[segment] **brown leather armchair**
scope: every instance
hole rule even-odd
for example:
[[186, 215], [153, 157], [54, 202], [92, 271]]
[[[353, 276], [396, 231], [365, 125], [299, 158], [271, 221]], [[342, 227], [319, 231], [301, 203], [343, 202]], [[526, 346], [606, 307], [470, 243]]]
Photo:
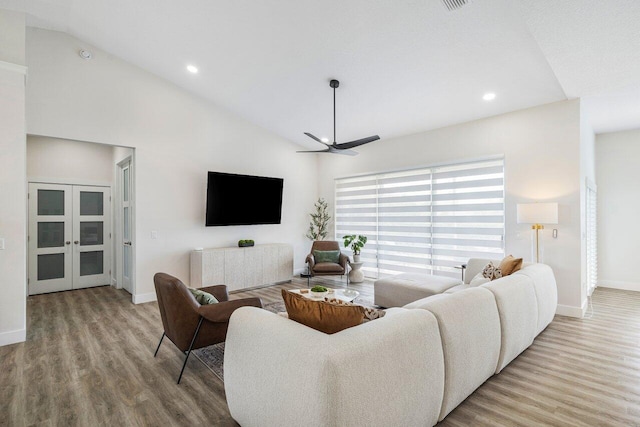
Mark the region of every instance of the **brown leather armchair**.
[[348, 269], [349, 260], [348, 256], [341, 252], [338, 263], [324, 262], [316, 263], [313, 253], [314, 250], [321, 251], [330, 251], [341, 250], [338, 241], [315, 241], [312, 245], [310, 254], [306, 258], [309, 268], [309, 273], [314, 276], [333, 275], [347, 275], [347, 286], [349, 282]]
[[178, 381], [179, 384], [189, 357], [192, 350], [216, 344], [225, 341], [229, 319], [234, 310], [243, 306], [263, 307], [260, 298], [248, 298], [229, 301], [226, 285], [219, 285], [199, 288], [215, 296], [219, 303], [207, 305], [200, 305], [184, 284], [178, 279], [166, 273], [157, 273], [154, 277], [154, 283], [164, 331], [153, 357], [155, 357], [165, 336], [169, 338], [186, 356]]

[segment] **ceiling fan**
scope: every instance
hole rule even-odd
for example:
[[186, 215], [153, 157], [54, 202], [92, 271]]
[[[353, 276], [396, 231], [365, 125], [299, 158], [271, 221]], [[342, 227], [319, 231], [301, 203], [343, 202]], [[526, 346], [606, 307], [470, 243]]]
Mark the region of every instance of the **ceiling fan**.
[[335, 93], [335, 89], [339, 87], [339, 81], [334, 79], [330, 80], [330, 87], [333, 88], [333, 112], [334, 130], [333, 143], [329, 144], [323, 141], [319, 138], [309, 132], [305, 132], [305, 135], [326, 146], [326, 149], [322, 150], [298, 151], [300, 153], [327, 153], [340, 154], [354, 156], [359, 153], [350, 149], [381, 139], [378, 135], [368, 137], [344, 143], [336, 143], [336, 112]]

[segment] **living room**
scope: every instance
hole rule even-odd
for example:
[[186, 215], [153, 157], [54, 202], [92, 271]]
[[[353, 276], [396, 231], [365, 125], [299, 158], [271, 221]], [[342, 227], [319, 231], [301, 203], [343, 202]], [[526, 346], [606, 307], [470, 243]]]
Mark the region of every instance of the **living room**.
[[[520, 1], [517, 6], [476, 0], [450, 11], [439, 1], [397, 4], [294, 4], [165, 6], [117, 6], [96, 0], [83, 5], [63, 1], [49, 7], [40, 2], [0, 1], [0, 81], [2, 200], [0, 225], [2, 280], [0, 297], [0, 351], [9, 389], [28, 395], [52, 366], [28, 369], [29, 346], [63, 337], [54, 330], [34, 330], [32, 326], [47, 321], [46, 306], [55, 300], [56, 316], [63, 316], [59, 300], [91, 307], [93, 299], [77, 291], [28, 297], [28, 172], [27, 141], [54, 139], [130, 149], [135, 173], [135, 210], [132, 239], [134, 270], [130, 295], [120, 293], [120, 284], [100, 290], [119, 293], [102, 295], [130, 318], [113, 320], [114, 330], [93, 324], [108, 343], [118, 341], [117, 334], [144, 336], [133, 348], [126, 371], [141, 369], [161, 383], [167, 395], [153, 397], [148, 385], [109, 383], [99, 400], [120, 399], [120, 391], [144, 403], [120, 420], [123, 425], [141, 424], [146, 415], [150, 424], [205, 424], [213, 412], [185, 415], [186, 402], [215, 406], [213, 424], [231, 424], [224, 396], [224, 384], [195, 359], [189, 360], [181, 386], [174, 384], [182, 362], [178, 350], [161, 348], [158, 361], [152, 358], [161, 330], [153, 275], [164, 271], [191, 285], [191, 255], [194, 249], [233, 247], [241, 239], [253, 239], [258, 244], [286, 244], [292, 248], [293, 277], [304, 272], [312, 241], [304, 237], [315, 201], [324, 198], [335, 220], [337, 179], [493, 159], [504, 161], [503, 252], [531, 261], [531, 224], [518, 223], [517, 205], [547, 201], [558, 204], [558, 220], [543, 233], [544, 263], [552, 268], [557, 285], [557, 328], [591, 339], [586, 331], [608, 326], [588, 324], [594, 312], [588, 272], [586, 192], [590, 182], [598, 185], [598, 289], [618, 288], [601, 299], [625, 305], [619, 312], [636, 311], [640, 287], [630, 271], [638, 239], [630, 218], [635, 202], [639, 91], [638, 37], [633, 29], [640, 12], [634, 2], [613, 5]], [[209, 171], [283, 178], [281, 224], [205, 228], [207, 177]], [[26, 409], [29, 401], [50, 401], [58, 384], [54, 382], [23, 402], [3, 398], [9, 424], [56, 423], [56, 414], [76, 414], [76, 423], [87, 424], [108, 415], [99, 409], [58, 409], [52, 401], [38, 415]], [[378, 133], [382, 139], [356, 148], [357, 156], [296, 153], [323, 148], [302, 132], [330, 138], [333, 131], [332, 96], [329, 79], [340, 79], [337, 95], [337, 141], [347, 141]], [[490, 424], [493, 391], [482, 392], [474, 404], [460, 407], [442, 422], [460, 423], [472, 412], [476, 424]], [[88, 381], [84, 374], [100, 363], [104, 342], [88, 340], [89, 361], [71, 358], [79, 367], [68, 381]], [[575, 350], [556, 346], [562, 335], [548, 339], [554, 350], [527, 350], [523, 355]], [[170, 421], [150, 414], [171, 399]], [[611, 424], [631, 423], [637, 399], [624, 408], [630, 418], [610, 419]], [[363, 295], [374, 294], [372, 277], [357, 287]], [[520, 425], [534, 422], [538, 414], [517, 414]], [[315, 278], [313, 283], [342, 287], [343, 282]], [[623, 346], [617, 350], [633, 361], [639, 356]], [[327, 239], [342, 241], [332, 222]], [[602, 367], [632, 373], [629, 367], [616, 368], [601, 360]], [[623, 342], [637, 336], [635, 330], [618, 338]], [[306, 281], [294, 277], [295, 287], [306, 287]], [[543, 418], [542, 425], [563, 418]], [[230, 298], [251, 296], [241, 291]], [[270, 295], [269, 287], [255, 292]], [[185, 69], [197, 65], [197, 74]]]

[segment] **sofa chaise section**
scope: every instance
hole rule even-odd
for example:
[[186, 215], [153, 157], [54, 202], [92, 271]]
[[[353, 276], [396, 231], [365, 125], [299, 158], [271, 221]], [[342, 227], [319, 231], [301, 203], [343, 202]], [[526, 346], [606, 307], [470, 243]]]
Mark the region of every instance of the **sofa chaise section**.
[[244, 427], [259, 426], [341, 426], [356, 425], [379, 426], [399, 425], [406, 426], [427, 426], [436, 424], [442, 404], [444, 389], [444, 367], [443, 352], [438, 325], [435, 317], [426, 310], [392, 310], [383, 318], [331, 335], [325, 334], [264, 310], [247, 308], [238, 310], [231, 316], [225, 350], [224, 381], [227, 400], [232, 417]]

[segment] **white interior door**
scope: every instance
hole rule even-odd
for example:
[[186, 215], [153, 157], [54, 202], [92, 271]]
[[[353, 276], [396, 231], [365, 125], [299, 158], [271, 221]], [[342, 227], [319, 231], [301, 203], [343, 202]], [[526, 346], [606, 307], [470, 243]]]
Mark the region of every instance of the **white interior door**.
[[28, 235], [29, 295], [83, 288], [110, 284], [111, 237], [110, 232], [110, 189], [106, 187], [97, 187], [56, 184], [29, 183], [29, 231]]
[[119, 230], [122, 244], [121, 251], [121, 263], [118, 264], [118, 269], [121, 273], [121, 279], [122, 287], [131, 294], [133, 293], [132, 284], [132, 197], [131, 161], [128, 161], [120, 165], [120, 200], [121, 218], [120, 225], [121, 229]]
[[110, 216], [110, 191], [109, 187], [73, 186], [73, 289], [83, 288], [110, 284], [110, 253], [111, 249]]
[[72, 257], [73, 249], [71, 243], [73, 235], [72, 222], [72, 186], [68, 185], [48, 184], [40, 184], [30, 183], [29, 188], [29, 229], [28, 233], [29, 263], [29, 295], [67, 290], [72, 289]]

